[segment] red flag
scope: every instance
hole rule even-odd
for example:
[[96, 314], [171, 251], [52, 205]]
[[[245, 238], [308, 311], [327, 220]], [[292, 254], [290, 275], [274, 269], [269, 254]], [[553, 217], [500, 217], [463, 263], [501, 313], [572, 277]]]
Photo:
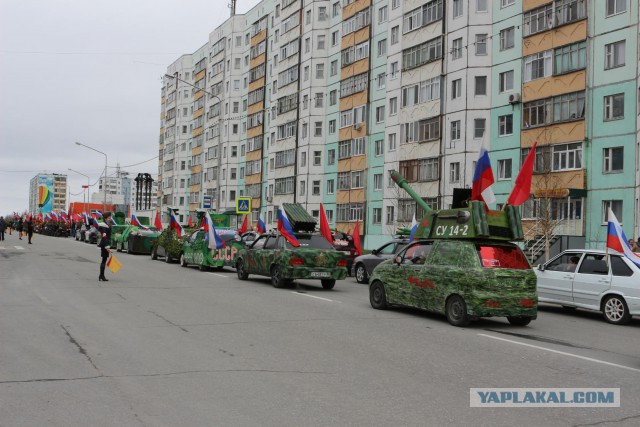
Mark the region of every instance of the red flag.
[[360, 235], [359, 226], [359, 221], [357, 221], [352, 235], [354, 242], [354, 248], [355, 246], [357, 252], [357, 256], [362, 255], [362, 251]]
[[507, 204], [514, 206], [519, 206], [527, 200], [529, 199], [530, 195], [535, 158], [535, 154], [537, 143], [536, 141], [527, 156], [515, 181], [514, 187], [508, 199]]
[[331, 245], [333, 245], [333, 238], [327, 218], [322, 203], [320, 203], [320, 231], [322, 235], [326, 238]]
[[189, 216], [187, 226], [190, 226], [188, 227], [192, 226], [192, 220], [191, 216]]
[[246, 232], [248, 228], [248, 219], [247, 215], [245, 215], [243, 223], [240, 229], [239, 228], [239, 233], [241, 234]]
[[155, 218], [154, 225], [158, 230], [162, 230], [162, 224], [160, 218], [159, 212], [156, 212], [156, 216]]

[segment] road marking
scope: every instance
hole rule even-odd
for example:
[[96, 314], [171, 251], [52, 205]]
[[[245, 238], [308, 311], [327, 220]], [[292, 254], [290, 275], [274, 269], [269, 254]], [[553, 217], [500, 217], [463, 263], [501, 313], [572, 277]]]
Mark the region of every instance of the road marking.
[[15, 249], [20, 250], [24, 250], [25, 248], [21, 246], [15, 246], [14, 245]]
[[300, 293], [296, 291], [292, 291], [293, 294], [318, 299], [330, 302], [336, 302], [330, 299], [316, 296], [307, 294]]
[[634, 368], [627, 366], [588, 357], [566, 352], [564, 352], [544, 347], [520, 342], [503, 338], [493, 336], [485, 334], [477, 334], [481, 336], [488, 338], [507, 342], [519, 345], [538, 349], [562, 355], [576, 358], [588, 361], [602, 364], [615, 367], [632, 371], [640, 373], [640, 369]]
[[229, 277], [221, 274], [215, 273], [209, 273], [220, 277], [227, 278]]

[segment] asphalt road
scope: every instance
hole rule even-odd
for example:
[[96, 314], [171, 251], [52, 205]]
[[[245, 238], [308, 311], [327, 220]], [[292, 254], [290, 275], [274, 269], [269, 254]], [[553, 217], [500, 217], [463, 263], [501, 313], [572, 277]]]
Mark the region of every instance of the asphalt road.
[[[326, 291], [313, 281], [302, 282], [299, 289], [274, 289], [266, 278], [250, 277], [249, 281], [239, 282], [233, 270], [205, 272], [152, 260], [148, 256], [119, 254], [123, 269], [107, 282], [98, 282], [99, 248], [69, 239], [35, 236], [33, 246], [13, 235], [0, 242], [0, 426], [463, 426], [636, 426], [640, 424], [640, 318], [627, 327], [606, 324], [599, 314], [580, 311], [572, 313], [550, 306], [542, 307], [538, 319], [526, 327], [512, 327], [503, 319], [480, 320], [463, 329], [450, 326], [442, 316], [407, 309], [373, 310], [368, 303], [368, 287], [357, 284], [353, 278], [338, 282], [334, 290]], [[612, 387], [621, 389], [621, 408], [470, 408], [469, 397], [471, 387]]]

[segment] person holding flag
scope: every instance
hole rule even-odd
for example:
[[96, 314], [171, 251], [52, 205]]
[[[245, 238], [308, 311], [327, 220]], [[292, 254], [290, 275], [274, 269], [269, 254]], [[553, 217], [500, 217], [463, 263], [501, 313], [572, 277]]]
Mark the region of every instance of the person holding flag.
[[482, 143], [479, 153], [479, 156], [477, 161], [473, 179], [471, 200], [478, 200], [484, 202], [487, 210], [489, 209], [488, 205], [491, 203], [495, 203], [496, 199], [491, 186], [495, 182], [488, 151]]
[[99, 245], [101, 252], [101, 257], [102, 261], [100, 265], [100, 270], [99, 281], [109, 281], [105, 276], [105, 270], [107, 262], [111, 252], [110, 244], [111, 238], [111, 221], [110, 223], [111, 213], [107, 212], [102, 216], [105, 221], [104, 225], [100, 229], [100, 238]]
[[293, 231], [292, 227], [284, 210], [282, 206], [278, 210], [277, 218], [278, 217], [277, 229], [286, 240], [290, 244], [294, 247], [299, 247], [300, 244]]

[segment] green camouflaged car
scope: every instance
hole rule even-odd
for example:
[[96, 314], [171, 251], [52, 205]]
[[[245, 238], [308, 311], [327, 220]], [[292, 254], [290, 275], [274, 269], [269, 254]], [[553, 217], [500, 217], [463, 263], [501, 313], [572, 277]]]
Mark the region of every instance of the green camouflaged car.
[[220, 237], [225, 243], [225, 247], [221, 249], [209, 249], [208, 244], [208, 240], [205, 240], [205, 233], [203, 229], [193, 231], [188, 237], [183, 240], [182, 249], [179, 257], [181, 266], [186, 267], [191, 264], [198, 266], [201, 271], [205, 271], [211, 268], [221, 269], [225, 266], [235, 266], [235, 261], [240, 250], [244, 248], [244, 244], [238, 234], [235, 230], [217, 230]]
[[294, 247], [287, 243], [284, 237], [272, 234], [264, 234], [260, 236], [247, 248], [240, 251], [236, 263], [237, 276], [241, 280], [246, 280], [250, 273], [270, 277], [272, 285], [277, 288], [283, 287], [291, 284], [294, 279], [320, 279], [323, 289], [332, 289], [335, 285], [336, 280], [343, 280], [347, 275], [346, 262], [342, 253], [335, 250], [323, 236], [317, 234], [303, 233], [294, 233], [300, 243], [300, 247]]
[[143, 229], [136, 226], [130, 225], [121, 226], [121, 225], [112, 226], [111, 246], [116, 248], [118, 252], [124, 251], [128, 253], [146, 254], [150, 254], [153, 246], [153, 241], [158, 238], [160, 232], [154, 227], [150, 227], [147, 229]]
[[377, 309], [384, 309], [391, 305], [409, 306], [445, 314], [448, 321], [455, 326], [466, 326], [471, 319], [494, 316], [505, 316], [512, 325], [524, 326], [537, 317], [536, 277], [520, 248], [511, 242], [481, 240], [444, 239], [440, 240], [419, 240], [409, 245], [393, 259], [386, 260], [375, 268], [370, 279], [370, 304]]

